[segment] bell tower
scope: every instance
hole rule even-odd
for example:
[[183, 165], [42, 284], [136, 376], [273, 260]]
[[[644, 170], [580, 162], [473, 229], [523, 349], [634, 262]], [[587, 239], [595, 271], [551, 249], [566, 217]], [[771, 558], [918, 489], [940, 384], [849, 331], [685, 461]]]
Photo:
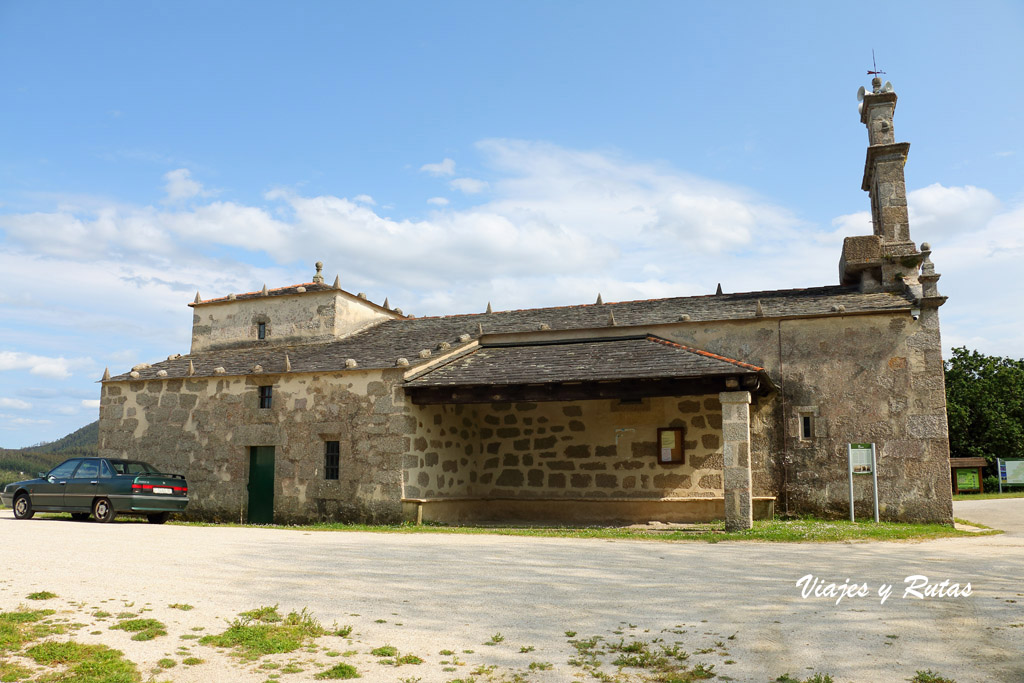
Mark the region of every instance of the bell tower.
[[910, 143], [895, 141], [893, 120], [897, 97], [890, 82], [884, 82], [876, 75], [872, 80], [872, 89], [869, 93], [862, 86], [858, 93], [860, 117], [868, 132], [868, 144], [861, 188], [869, 193], [873, 236], [846, 238], [840, 263], [840, 276], [842, 284], [859, 284], [863, 291], [890, 291], [903, 289], [905, 277], [915, 275], [923, 259], [910, 237], [904, 170]]

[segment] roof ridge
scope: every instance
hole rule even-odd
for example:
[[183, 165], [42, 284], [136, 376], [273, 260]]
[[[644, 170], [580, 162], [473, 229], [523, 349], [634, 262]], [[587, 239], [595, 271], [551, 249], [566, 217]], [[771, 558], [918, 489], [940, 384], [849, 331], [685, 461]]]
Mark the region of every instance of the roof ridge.
[[647, 340], [657, 343], [676, 348], [705, 357], [726, 362], [747, 369], [751, 369], [757, 371], [764, 371], [763, 367], [757, 366], [734, 359], [684, 345], [653, 335], [647, 335]]

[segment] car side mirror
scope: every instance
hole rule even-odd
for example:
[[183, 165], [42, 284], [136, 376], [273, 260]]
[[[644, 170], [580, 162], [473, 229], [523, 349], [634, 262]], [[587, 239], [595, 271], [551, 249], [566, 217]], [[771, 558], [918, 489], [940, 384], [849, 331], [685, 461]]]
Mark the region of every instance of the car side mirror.
[[37, 478], [44, 479], [48, 478], [47, 477], [47, 473], [45, 472], [41, 472], [37, 473]]

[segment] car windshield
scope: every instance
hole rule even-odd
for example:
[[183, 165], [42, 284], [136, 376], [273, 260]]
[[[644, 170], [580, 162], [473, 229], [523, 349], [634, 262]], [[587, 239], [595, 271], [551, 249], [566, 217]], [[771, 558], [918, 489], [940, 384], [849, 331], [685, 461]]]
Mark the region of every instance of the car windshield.
[[147, 463], [135, 461], [111, 460], [110, 463], [117, 474], [155, 474], [159, 472]]

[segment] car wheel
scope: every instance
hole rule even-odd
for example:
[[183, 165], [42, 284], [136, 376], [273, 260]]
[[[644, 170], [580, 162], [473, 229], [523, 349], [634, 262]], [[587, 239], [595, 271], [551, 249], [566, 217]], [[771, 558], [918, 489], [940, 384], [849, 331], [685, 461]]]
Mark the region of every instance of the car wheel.
[[72, 520], [77, 521], [86, 521], [89, 517], [89, 513], [71, 513]]
[[162, 524], [166, 522], [169, 518], [170, 514], [169, 512], [163, 512], [159, 513], [151, 514], [147, 516], [149, 523], [154, 524]]
[[116, 513], [110, 501], [105, 498], [98, 498], [93, 505], [93, 516], [97, 522], [104, 523], [109, 523], [116, 517]]
[[13, 506], [15, 519], [31, 519], [34, 515], [29, 495], [22, 493], [15, 498]]

